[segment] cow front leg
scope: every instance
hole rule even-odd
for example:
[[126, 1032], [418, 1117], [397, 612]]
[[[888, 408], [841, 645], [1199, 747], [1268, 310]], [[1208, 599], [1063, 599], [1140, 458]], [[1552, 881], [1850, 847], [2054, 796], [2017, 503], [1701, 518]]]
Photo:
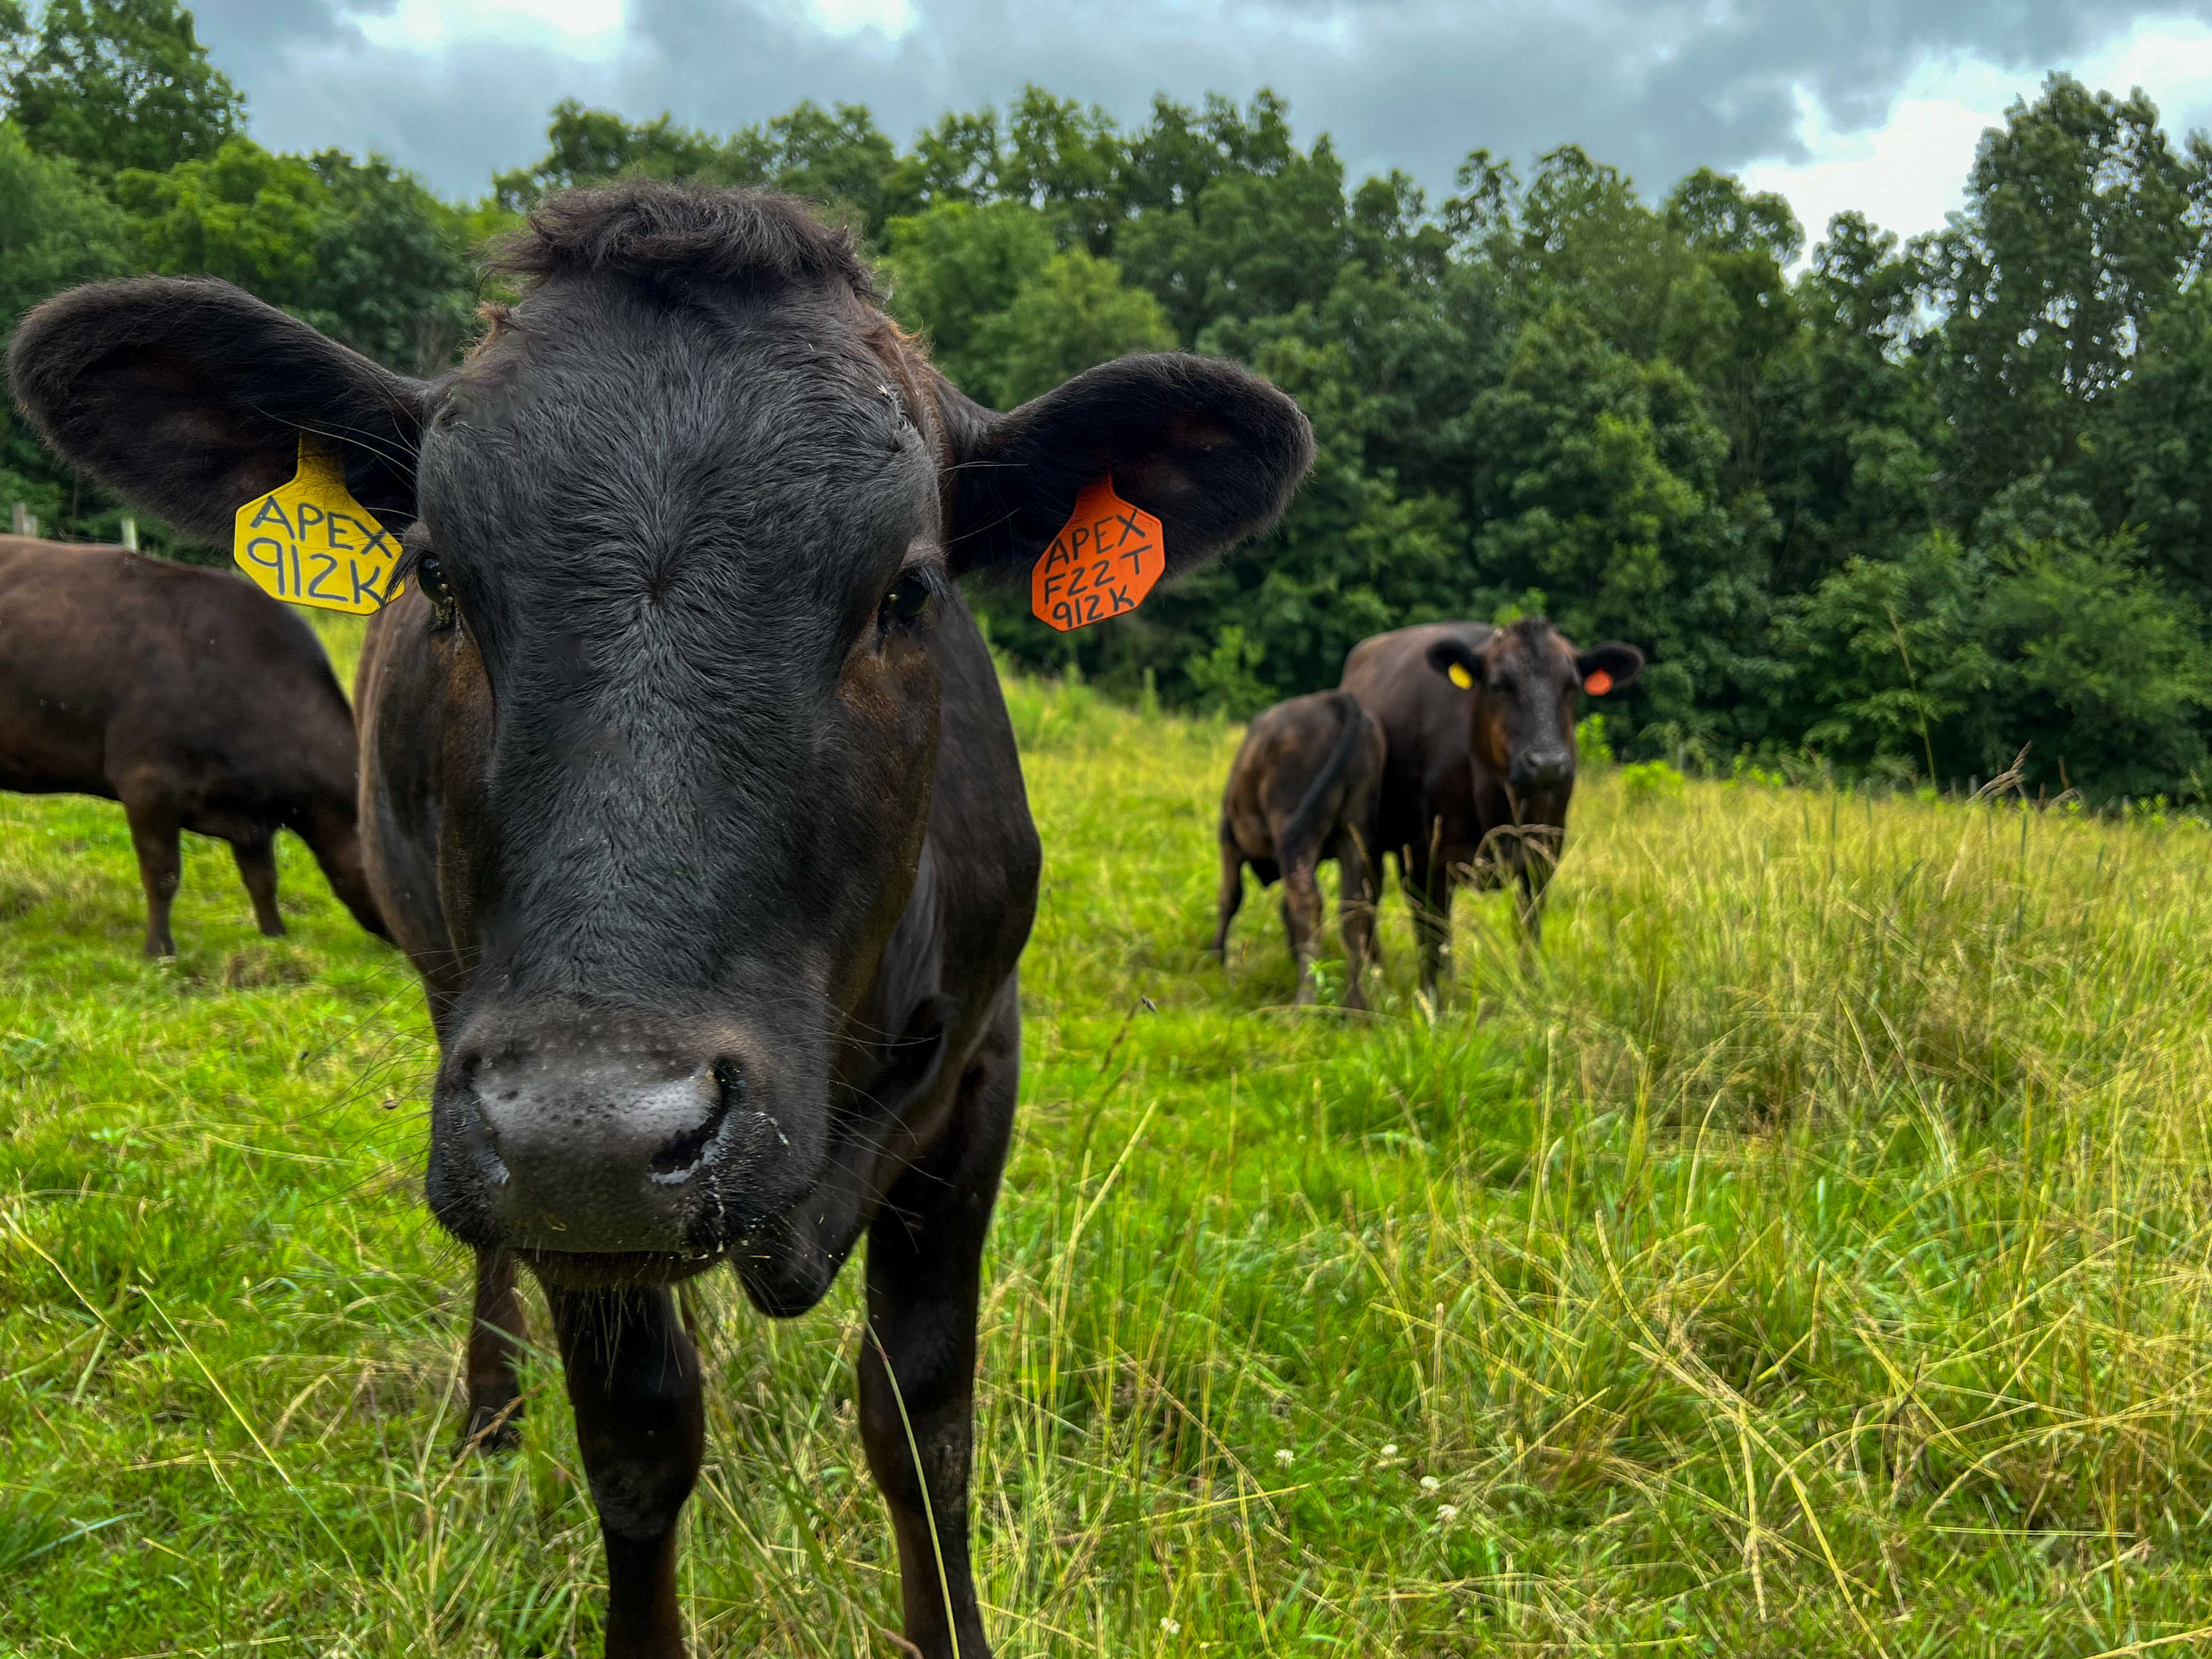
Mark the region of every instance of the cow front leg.
[[508, 1449], [519, 1443], [522, 1401], [518, 1370], [527, 1334], [514, 1257], [503, 1249], [481, 1248], [476, 1251], [476, 1281], [466, 1355], [470, 1412], [463, 1449], [490, 1452]]
[[1424, 858], [1411, 851], [1401, 863], [1401, 883], [1418, 945], [1422, 990], [1435, 1004], [1438, 983], [1449, 949], [1453, 890], [1446, 866], [1441, 858]]
[[1347, 831], [1340, 836], [1334, 850], [1340, 873], [1340, 925], [1346, 962], [1346, 1006], [1357, 1011], [1365, 1009], [1364, 981], [1369, 965], [1375, 958], [1374, 873], [1369, 867], [1362, 843], [1355, 832]]
[[684, 1650], [677, 1595], [677, 1523], [702, 1463], [704, 1442], [702, 1391], [696, 1350], [678, 1319], [671, 1290], [659, 1285], [594, 1291], [548, 1290], [583, 1462], [602, 1528], [609, 1572], [606, 1659], [682, 1659]]
[[990, 1659], [972, 1577], [969, 1511], [979, 1281], [982, 1248], [1006, 1150], [1017, 1073], [1011, 1054], [979, 1069], [987, 1074], [964, 1085], [951, 1137], [966, 1141], [965, 1155], [939, 1167], [918, 1166], [895, 1187], [870, 1231], [866, 1279], [867, 1319], [859, 1363], [860, 1424], [870, 1467], [890, 1510], [900, 1561], [905, 1638], [927, 1659]]

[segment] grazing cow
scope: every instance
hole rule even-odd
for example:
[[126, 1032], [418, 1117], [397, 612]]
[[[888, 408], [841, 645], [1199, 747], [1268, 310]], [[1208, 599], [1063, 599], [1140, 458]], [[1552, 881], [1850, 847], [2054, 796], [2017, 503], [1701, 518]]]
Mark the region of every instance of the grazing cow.
[[1221, 956], [1243, 896], [1243, 867], [1249, 863], [1263, 885], [1283, 881], [1285, 918], [1297, 975], [1297, 1003], [1306, 1006], [1315, 1000], [1310, 966], [1318, 949], [1323, 909], [1316, 872], [1322, 858], [1334, 858], [1340, 872], [1340, 916], [1346, 957], [1346, 1006], [1364, 1008], [1362, 975], [1371, 953], [1375, 861], [1367, 840], [1386, 757], [1382, 730], [1351, 695], [1332, 690], [1288, 699], [1254, 720], [1232, 763], [1223, 800], [1219, 835], [1221, 869], [1218, 930], [1210, 951]]
[[455, 373], [428, 384], [398, 377], [223, 283], [142, 277], [74, 290], [31, 314], [9, 353], [17, 398], [64, 456], [203, 535], [293, 473], [303, 431], [340, 450], [351, 495], [405, 537], [405, 592], [374, 618], [360, 672], [364, 842], [374, 888], [423, 980], [442, 1050], [433, 1090], [427, 1194], [436, 1219], [479, 1255], [471, 1395], [479, 1425], [513, 1405], [517, 1261], [545, 1287], [607, 1557], [609, 1655], [679, 1655], [676, 1533], [704, 1451], [701, 1370], [670, 1286], [726, 1261], [762, 1312], [793, 1316], [819, 1301], [865, 1232], [866, 1322], [858, 1355], [859, 1429], [896, 1530], [908, 1643], [931, 1659], [988, 1655], [971, 1575], [968, 1496], [980, 1258], [1012, 1128], [1020, 1045], [1016, 964], [1031, 923], [1041, 858], [994, 664], [954, 580], [970, 571], [1024, 577], [1095, 481], [1159, 519], [1170, 576], [1272, 522], [1310, 461], [1310, 432], [1291, 400], [1229, 362], [1170, 354], [1107, 363], [1004, 416], [952, 390], [881, 311], [850, 241], [787, 198], [635, 181], [546, 198], [501, 261], [523, 295]]
[[386, 935], [365, 876], [356, 830], [356, 740], [352, 714], [313, 631], [278, 601], [227, 574], [149, 559], [122, 549], [0, 537], [0, 790], [84, 793], [117, 800], [124, 806], [148, 901], [147, 957], [174, 954], [169, 915], [180, 877], [179, 835], [185, 830], [228, 841], [263, 934], [283, 936], [273, 841], [278, 828], [290, 828], [307, 843], [337, 895], [367, 930]]
[[1543, 617], [1528, 617], [1502, 628], [1468, 622], [1424, 624], [1370, 637], [1349, 653], [1341, 683], [1382, 726], [1389, 745], [1373, 843], [1396, 856], [1420, 947], [1422, 985], [1432, 993], [1449, 939], [1452, 891], [1463, 881], [1487, 887], [1518, 882], [1521, 915], [1532, 942], [1540, 939], [1541, 902], [1562, 847], [1576, 771], [1575, 714], [1578, 691], [1603, 695], [1632, 683], [1645, 663], [1634, 646], [1611, 641], [1579, 653]]

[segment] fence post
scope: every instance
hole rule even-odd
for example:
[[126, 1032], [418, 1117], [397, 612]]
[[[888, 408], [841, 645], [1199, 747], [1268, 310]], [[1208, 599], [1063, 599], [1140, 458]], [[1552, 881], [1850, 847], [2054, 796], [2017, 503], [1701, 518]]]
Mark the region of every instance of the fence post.
[[120, 538], [122, 544], [130, 550], [136, 552], [139, 547], [137, 525], [134, 516], [124, 515], [120, 521]]

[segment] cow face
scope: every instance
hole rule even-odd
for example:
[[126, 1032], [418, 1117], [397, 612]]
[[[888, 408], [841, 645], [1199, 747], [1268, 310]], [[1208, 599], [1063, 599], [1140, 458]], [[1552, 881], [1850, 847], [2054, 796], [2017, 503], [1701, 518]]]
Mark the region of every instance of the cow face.
[[1644, 653], [1633, 646], [1612, 641], [1580, 653], [1543, 617], [1526, 617], [1492, 632], [1479, 647], [1455, 640], [1439, 641], [1427, 653], [1431, 668], [1470, 692], [1470, 754], [1478, 769], [1522, 799], [1564, 799], [1572, 789], [1576, 771], [1575, 718], [1578, 692], [1604, 695], [1633, 683], [1644, 664]]
[[434, 1211], [462, 1239], [562, 1257], [696, 1268], [789, 1208], [818, 1181], [830, 1147], [833, 1057], [913, 890], [938, 766], [942, 657], [964, 571], [1026, 572], [1087, 483], [1103, 476], [1164, 522], [1170, 575], [1271, 521], [1308, 464], [1311, 439], [1291, 402], [1232, 365], [1170, 356], [1108, 364], [1006, 417], [985, 412], [947, 386], [878, 312], [848, 244], [781, 198], [636, 184], [552, 198], [507, 261], [526, 294], [458, 373], [429, 385], [399, 380], [225, 285], [145, 279], [77, 290], [27, 319], [10, 353], [17, 397], [60, 450], [170, 518], [216, 540], [240, 504], [289, 476], [302, 429], [339, 445], [355, 496], [405, 534], [410, 592], [378, 626], [419, 630], [449, 662], [447, 708], [418, 734], [371, 730], [368, 741], [441, 745], [441, 907], [467, 985], [440, 1024], [447, 1042], [434, 1093], [429, 1188]]

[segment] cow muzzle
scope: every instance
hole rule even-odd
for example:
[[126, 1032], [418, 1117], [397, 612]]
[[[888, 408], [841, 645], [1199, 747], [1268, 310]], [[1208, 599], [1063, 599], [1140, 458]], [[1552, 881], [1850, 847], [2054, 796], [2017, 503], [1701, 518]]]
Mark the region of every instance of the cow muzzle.
[[474, 1020], [450, 1051], [434, 1097], [430, 1198], [434, 1212], [468, 1243], [498, 1244], [532, 1255], [687, 1257], [706, 1261], [787, 1206], [802, 1191], [804, 1152], [780, 1116], [757, 1047], [730, 1028], [667, 1027], [573, 1015], [558, 1018]]
[[1521, 751], [1512, 757], [1508, 772], [1508, 782], [1516, 792], [1533, 793], [1560, 789], [1572, 783], [1575, 777], [1575, 756], [1571, 748], [1559, 747]]

